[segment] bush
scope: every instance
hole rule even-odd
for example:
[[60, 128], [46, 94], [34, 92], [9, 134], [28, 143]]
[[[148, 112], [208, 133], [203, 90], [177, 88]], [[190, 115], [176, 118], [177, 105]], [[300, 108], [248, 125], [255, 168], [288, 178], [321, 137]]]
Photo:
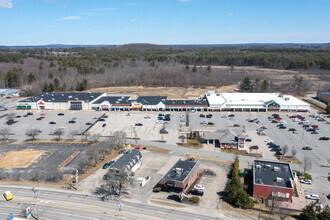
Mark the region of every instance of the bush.
[[161, 187], [155, 187], [153, 190], [153, 192], [160, 192], [161, 191]]
[[312, 176], [310, 174], [306, 173], [304, 175], [304, 179], [307, 179], [312, 180]]
[[327, 179], [328, 179], [329, 182], [330, 180], [330, 176], [329, 175]]
[[192, 202], [196, 204], [197, 203], [201, 200], [200, 199], [198, 196], [192, 196], [191, 199]]

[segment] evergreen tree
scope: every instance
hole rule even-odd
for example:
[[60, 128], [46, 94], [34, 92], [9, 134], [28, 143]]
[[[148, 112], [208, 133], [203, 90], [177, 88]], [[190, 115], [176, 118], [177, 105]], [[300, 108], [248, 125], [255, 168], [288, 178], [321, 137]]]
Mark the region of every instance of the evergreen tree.
[[251, 79], [249, 77], [245, 77], [241, 83], [240, 85], [240, 89], [244, 92], [248, 92], [251, 91]]
[[36, 80], [35, 75], [32, 73], [31, 72], [28, 76], [28, 82], [30, 83]]
[[211, 72], [211, 67], [212, 66], [208, 65], [207, 70], [209, 72]]
[[48, 92], [49, 87], [48, 89], [48, 83], [46, 82], [44, 82], [42, 90], [44, 92]]
[[59, 90], [60, 88], [60, 83], [58, 78], [55, 78], [53, 82], [54, 86], [54, 90]]
[[306, 220], [318, 220], [317, 215], [315, 208], [315, 203], [310, 203], [312, 204], [306, 205], [306, 206], [302, 211], [302, 212], [299, 217], [301, 218], [299, 219]]
[[195, 64], [192, 69], [192, 70], [195, 74], [197, 72], [197, 68]]
[[265, 79], [262, 84], [262, 92], [266, 92], [265, 93], [269, 92], [269, 84], [268, 80]]
[[22, 69], [20, 68], [15, 68], [8, 70], [8, 71], [5, 77], [5, 83], [7, 87], [12, 88], [18, 86], [19, 86], [20, 78], [19, 74], [20, 74], [21, 71], [22, 73]]
[[328, 103], [326, 109], [327, 114], [330, 114], [330, 103]]

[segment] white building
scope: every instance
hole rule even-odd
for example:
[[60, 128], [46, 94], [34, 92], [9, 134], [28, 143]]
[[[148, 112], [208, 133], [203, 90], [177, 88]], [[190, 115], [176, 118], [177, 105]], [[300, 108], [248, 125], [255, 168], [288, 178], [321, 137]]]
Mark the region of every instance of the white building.
[[209, 105], [209, 110], [233, 111], [303, 111], [310, 111], [310, 105], [290, 95], [284, 95], [277, 93], [219, 93], [215, 91], [208, 91], [205, 95], [208, 101]]

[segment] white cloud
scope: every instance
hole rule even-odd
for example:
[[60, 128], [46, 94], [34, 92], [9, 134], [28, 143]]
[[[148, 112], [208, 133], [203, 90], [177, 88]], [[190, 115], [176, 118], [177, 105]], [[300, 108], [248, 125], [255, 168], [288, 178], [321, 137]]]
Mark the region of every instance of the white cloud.
[[13, 7], [12, 0], [0, 0], [0, 8], [12, 8]]
[[130, 21], [131, 23], [135, 23], [138, 22], [134, 19], [131, 19]]
[[232, 13], [228, 13], [225, 15], [230, 16], [234, 16], [236, 14]]
[[57, 19], [62, 21], [65, 20], [77, 20], [81, 19], [81, 17], [75, 16], [67, 16], [69, 17], [64, 17]]
[[181, 3], [186, 2], [190, 2], [194, 0], [177, 0], [177, 2], [183, 2]]

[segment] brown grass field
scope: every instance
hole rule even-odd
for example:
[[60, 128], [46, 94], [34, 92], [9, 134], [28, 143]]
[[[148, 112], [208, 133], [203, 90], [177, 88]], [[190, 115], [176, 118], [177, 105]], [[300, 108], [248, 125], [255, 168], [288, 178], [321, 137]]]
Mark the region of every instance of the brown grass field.
[[11, 168], [26, 168], [29, 166], [36, 160], [44, 153], [44, 151], [28, 150], [24, 150], [20, 151], [12, 150], [0, 155], [0, 168], [10, 169]]

